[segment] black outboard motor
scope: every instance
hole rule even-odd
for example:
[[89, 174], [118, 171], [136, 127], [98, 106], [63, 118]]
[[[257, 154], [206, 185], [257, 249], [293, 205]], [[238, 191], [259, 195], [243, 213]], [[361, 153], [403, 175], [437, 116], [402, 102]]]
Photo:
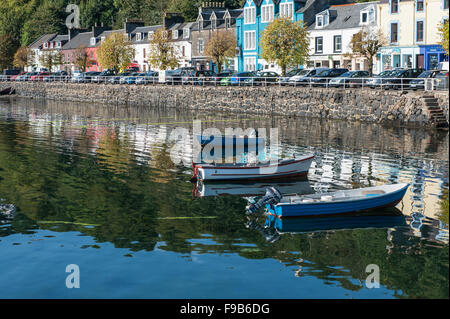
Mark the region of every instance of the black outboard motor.
[[274, 187], [270, 187], [266, 189], [266, 194], [257, 202], [251, 205], [247, 208], [247, 212], [248, 214], [252, 214], [256, 212], [262, 207], [267, 204], [271, 204], [274, 205], [280, 202], [282, 198], [282, 196], [280, 192]]

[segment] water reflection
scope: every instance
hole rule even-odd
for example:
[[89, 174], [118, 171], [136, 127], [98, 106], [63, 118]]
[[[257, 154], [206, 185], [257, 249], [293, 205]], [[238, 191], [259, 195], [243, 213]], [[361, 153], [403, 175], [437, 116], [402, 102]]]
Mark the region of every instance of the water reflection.
[[[250, 224], [243, 213], [250, 197], [264, 195], [267, 183], [249, 184], [199, 184], [193, 189], [190, 182], [191, 166], [186, 164], [193, 149], [190, 144], [180, 155], [180, 162], [174, 165], [169, 156], [174, 142], [169, 135], [177, 125], [191, 130], [193, 118], [201, 118], [203, 127], [216, 127], [223, 131], [226, 127], [271, 128], [272, 119], [230, 114], [197, 113], [167, 109], [126, 108], [73, 103], [45, 102], [19, 99], [10, 103], [0, 102], [0, 199], [0, 205], [15, 205], [15, 214], [9, 218], [3, 218], [0, 227], [0, 249], [5, 249], [5, 240], [18, 235], [27, 244], [30, 236], [36, 236], [44, 230], [56, 235], [74, 232], [93, 239], [95, 243], [88, 247], [73, 241], [71, 246], [81, 248], [80, 256], [95, 244], [99, 254], [109, 242], [117, 249], [126, 248], [130, 254], [164, 252], [180, 254], [186, 260], [200, 254], [223, 256], [229, 254], [253, 261], [279, 260], [286, 271], [320, 279], [324, 289], [331, 283], [350, 291], [362, 291], [366, 265], [376, 263], [382, 270], [382, 283], [398, 297], [427, 297], [448, 298], [448, 133], [431, 134], [425, 131], [334, 121], [276, 118], [272, 121], [280, 130], [280, 154], [285, 157], [308, 151], [317, 155], [306, 180], [278, 183], [285, 193], [311, 193], [377, 185], [393, 182], [407, 182], [413, 185], [397, 208], [404, 216], [372, 220], [369, 228], [361, 219], [334, 223], [327, 221], [318, 226], [301, 224], [302, 231], [284, 222], [276, 227], [260, 217]], [[285, 290], [299, 293], [295, 281], [289, 281]], [[22, 263], [34, 262], [24, 254]], [[173, 264], [183, 266], [174, 256]], [[183, 280], [192, 280], [187, 271]], [[98, 260], [100, 268], [106, 264]], [[169, 283], [172, 277], [164, 277]]]

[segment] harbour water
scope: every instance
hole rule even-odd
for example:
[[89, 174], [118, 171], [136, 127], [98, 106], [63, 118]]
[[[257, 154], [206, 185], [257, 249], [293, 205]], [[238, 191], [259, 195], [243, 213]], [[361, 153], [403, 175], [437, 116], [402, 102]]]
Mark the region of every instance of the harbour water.
[[[0, 100], [0, 298], [448, 298], [449, 269], [448, 222], [448, 133], [351, 122], [279, 117], [274, 118], [237, 114], [197, 113], [170, 108], [156, 109], [47, 101], [15, 98], [11, 100]], [[311, 193], [403, 182], [412, 184], [402, 202], [394, 209], [376, 212], [369, 216], [294, 220], [280, 223], [262, 215], [247, 217], [244, 210], [248, 202], [264, 194], [267, 183], [195, 185], [189, 182], [192, 173], [189, 165], [173, 162], [171, 132], [180, 127], [192, 131], [193, 119], [201, 120], [203, 128], [214, 127], [224, 132], [225, 128], [278, 128], [280, 137], [279, 150], [282, 157], [309, 152], [316, 156], [306, 179], [278, 184], [286, 192]], [[76, 264], [80, 271], [80, 288], [68, 289], [66, 266]], [[380, 288], [368, 288], [366, 283], [368, 265], [379, 267]], [[192, 148], [189, 144], [179, 158], [184, 160]]]

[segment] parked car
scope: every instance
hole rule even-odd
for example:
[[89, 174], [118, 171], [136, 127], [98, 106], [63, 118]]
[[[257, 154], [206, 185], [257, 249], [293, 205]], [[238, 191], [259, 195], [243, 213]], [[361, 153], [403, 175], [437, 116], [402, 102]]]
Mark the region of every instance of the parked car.
[[113, 69], [106, 69], [97, 75], [92, 77], [92, 82], [95, 83], [106, 83], [108, 78], [108, 77], [116, 75]]
[[383, 88], [387, 90], [390, 89], [400, 89], [404, 90], [409, 88], [409, 84], [413, 79], [418, 77], [425, 70], [421, 68], [414, 69], [404, 69], [393, 71], [387, 79], [386, 77], [386, 83], [383, 83]]
[[182, 82], [185, 84], [204, 85], [210, 83], [214, 83], [216, 80], [217, 75], [214, 72], [210, 70], [201, 70], [199, 71], [190, 71], [187, 75], [183, 76]]
[[230, 77], [229, 85], [242, 85], [247, 78], [254, 77], [256, 76], [255, 72], [249, 71], [245, 71], [247, 72], [243, 72], [237, 73], [235, 74]]
[[322, 86], [326, 87], [331, 79], [339, 76], [349, 71], [347, 70], [349, 69], [341, 68], [334, 68], [330, 69], [324, 70], [315, 75], [311, 76], [311, 85], [314, 86]]
[[16, 76], [22, 73], [20, 69], [5, 69], [1, 75], [0, 73], [0, 80], [3, 81], [11, 81], [11, 78], [14, 76]]
[[329, 81], [328, 86], [337, 87], [353, 87], [362, 86], [363, 83], [365, 79], [363, 78], [367, 78], [370, 75], [368, 71], [349, 71], [344, 73], [337, 77], [333, 78]]
[[237, 72], [234, 72], [232, 73], [228, 76], [221, 78], [220, 83], [221, 86], [230, 86], [231, 84], [231, 78], [237, 76]]
[[244, 79], [244, 83], [248, 85], [268, 85], [272, 84], [277, 83], [279, 79], [279, 75], [275, 72], [269, 71], [261, 71], [254, 74], [254, 77]]
[[444, 70], [428, 70], [430, 71], [425, 71], [420, 74], [417, 78], [410, 81], [409, 85], [410, 89], [415, 90], [421, 89], [421, 90], [425, 89], [425, 80], [428, 79], [434, 78], [436, 75], [443, 71]]
[[435, 75], [434, 80], [434, 89], [437, 90], [447, 90], [448, 92], [449, 86], [449, 71], [447, 70], [445, 70]]
[[80, 79], [81, 81], [83, 77], [83, 72], [79, 71], [74, 71], [72, 74], [72, 76], [70, 81], [73, 83], [80, 83]]
[[35, 81], [35, 82], [39, 81], [43, 81], [44, 78], [49, 76], [52, 75], [48, 72], [41, 72], [35, 75], [31, 76], [29, 80], [31, 81]]
[[131, 72], [123, 72], [109, 78], [108, 79], [108, 83], [113, 84], [119, 84], [122, 77], [128, 76], [132, 74]]
[[136, 85], [142, 84], [157, 83], [158, 81], [158, 79], [159, 73], [154, 71], [148, 71], [144, 73], [143, 74], [142, 72], [143, 76], [138, 77], [135, 82]]
[[171, 75], [170, 81], [171, 79], [171, 84], [184, 84], [184, 82], [185, 78], [189, 76], [191, 73], [195, 71], [195, 68], [193, 67], [183, 67], [176, 70], [175, 69]]
[[222, 79], [230, 76], [234, 74], [234, 71], [228, 70], [230, 71], [223, 71], [217, 74], [215, 78], [215, 82], [218, 83], [220, 83]]
[[288, 85], [291, 78], [292, 77], [300, 73], [306, 69], [294, 69], [286, 73], [286, 76], [284, 76], [279, 79], [279, 83], [282, 85]]
[[22, 82], [29, 81], [31, 77], [39, 74], [39, 72], [29, 72], [25, 73], [19, 76], [15, 79], [18, 82]]
[[27, 72], [20, 72], [20, 73], [16, 75], [12, 75], [9, 77], [9, 81], [16, 81], [17, 77], [18, 77], [25, 74]]
[[119, 84], [128, 84], [129, 79], [132, 78], [136, 77], [139, 73], [138, 72], [134, 72], [126, 75], [121, 76], [119, 80]]
[[376, 75], [374, 75], [369, 79], [365, 82], [365, 86], [372, 88], [381, 87], [383, 82], [383, 78], [386, 78], [390, 76], [394, 71], [395, 70], [386, 70]]
[[51, 74], [43, 79], [44, 82], [55, 82], [53, 81], [66, 82], [68, 79], [68, 74], [66, 71], [62, 70]]
[[310, 82], [311, 77], [325, 70], [329, 70], [329, 68], [316, 68], [314, 69], [304, 69], [293, 76], [289, 79], [289, 84], [294, 86], [301, 85], [308, 85]]

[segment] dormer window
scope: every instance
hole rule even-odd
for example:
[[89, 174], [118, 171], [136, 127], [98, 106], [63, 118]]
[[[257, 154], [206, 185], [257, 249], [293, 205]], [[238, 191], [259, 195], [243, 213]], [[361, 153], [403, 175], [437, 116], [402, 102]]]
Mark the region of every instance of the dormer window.
[[136, 41], [142, 41], [142, 33], [136, 33]]
[[360, 24], [362, 25], [366, 25], [374, 21], [375, 19], [375, 13], [373, 8], [372, 8], [368, 10], [361, 11], [360, 16]]
[[319, 27], [323, 27], [323, 16], [317, 16], [316, 19], [316, 26]]
[[92, 45], [92, 46], [96, 45], [96, 38], [95, 37], [91, 37], [90, 41], [90, 45]]
[[280, 6], [280, 15], [281, 17], [293, 19], [293, 3], [281, 3]]
[[212, 30], [216, 29], [217, 27], [217, 20], [215, 19], [213, 19], [211, 23], [212, 25]]
[[244, 8], [244, 24], [254, 24], [256, 20], [256, 8], [254, 7], [246, 7], [248, 8]]
[[231, 19], [230, 18], [226, 18], [225, 20], [225, 24], [226, 28], [227, 29], [231, 27]]
[[103, 43], [106, 39], [106, 37], [104, 36], [103, 37], [102, 35], [101, 40]]
[[48, 48], [48, 44], [46, 41], [43, 45], [44, 49], [47, 49]]
[[190, 32], [189, 28], [184, 28], [183, 31], [183, 37], [184, 39], [188, 39], [190, 37], [189, 30]]
[[173, 30], [172, 33], [172, 39], [174, 39], [174, 40], [178, 39], [178, 30]]
[[61, 48], [61, 42], [57, 42], [57, 48]]
[[272, 5], [263, 5], [261, 8], [261, 22], [266, 23], [272, 22], [273, 21], [274, 11], [274, 6]]
[[151, 30], [148, 34], [148, 38], [150, 39], [153, 39], [154, 32], [152, 31]]

